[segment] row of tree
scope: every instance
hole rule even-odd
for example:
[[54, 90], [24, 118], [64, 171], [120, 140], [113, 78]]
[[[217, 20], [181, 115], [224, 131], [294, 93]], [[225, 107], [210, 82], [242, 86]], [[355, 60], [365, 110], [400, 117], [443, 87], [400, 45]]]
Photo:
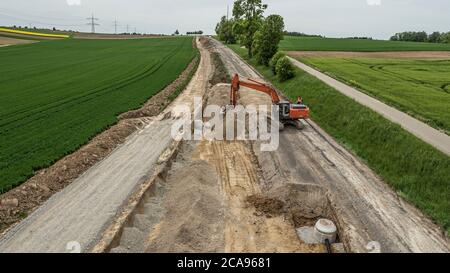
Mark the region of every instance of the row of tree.
[[268, 65], [269, 61], [278, 50], [278, 44], [283, 39], [284, 27], [284, 19], [279, 15], [271, 15], [264, 18], [264, 13], [268, 6], [262, 3], [262, 0], [235, 0], [233, 8], [233, 18], [229, 19], [223, 16], [216, 27], [216, 31], [218, 38], [226, 43], [234, 43], [238, 42], [248, 50], [248, 55], [251, 59], [255, 55], [260, 64]]
[[186, 32], [186, 35], [202, 35], [204, 32], [201, 30], [197, 31], [190, 31]]
[[226, 43], [232, 44], [238, 42], [247, 49], [249, 58], [255, 57], [258, 63], [267, 66], [271, 66], [275, 74], [277, 74], [280, 80], [286, 80], [294, 76], [294, 71], [290, 61], [284, 56], [279, 56], [274, 57], [278, 51], [280, 41], [283, 39], [285, 23], [283, 18], [279, 15], [272, 15], [265, 17], [264, 13], [268, 6], [262, 3], [262, 0], [235, 0], [233, 8], [233, 17], [229, 19], [223, 16], [215, 28], [219, 39]]
[[437, 32], [437, 31], [430, 34], [428, 34], [424, 31], [419, 32], [415, 32], [409, 31], [410, 32], [405, 32], [397, 33], [393, 36], [392, 36], [390, 40], [393, 41], [404, 41], [419, 42], [440, 43], [450, 43], [450, 32], [445, 33]]
[[308, 34], [300, 32], [284, 31], [284, 35], [287, 36], [305, 37], [311, 37], [320, 38], [324, 38], [323, 36], [319, 35]]

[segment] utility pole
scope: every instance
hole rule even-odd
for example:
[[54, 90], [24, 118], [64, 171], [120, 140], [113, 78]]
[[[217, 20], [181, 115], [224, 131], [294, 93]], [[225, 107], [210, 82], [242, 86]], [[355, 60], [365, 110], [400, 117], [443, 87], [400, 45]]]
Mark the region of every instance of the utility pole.
[[94, 21], [100, 20], [99, 19], [94, 17], [94, 14], [91, 14], [93, 15], [89, 18], [86, 19], [90, 21], [91, 22], [87, 23], [87, 25], [91, 25], [91, 32], [94, 33], [95, 33], [95, 26], [98, 25], [100, 25]]
[[229, 19], [229, 5], [227, 5], [227, 22]]
[[127, 35], [129, 32], [129, 25], [127, 23], [126, 30]]
[[117, 34], [117, 27], [118, 25], [117, 18], [114, 22], [115, 34]]
[[137, 28], [135, 26], [134, 30], [134, 33], [137, 34]]

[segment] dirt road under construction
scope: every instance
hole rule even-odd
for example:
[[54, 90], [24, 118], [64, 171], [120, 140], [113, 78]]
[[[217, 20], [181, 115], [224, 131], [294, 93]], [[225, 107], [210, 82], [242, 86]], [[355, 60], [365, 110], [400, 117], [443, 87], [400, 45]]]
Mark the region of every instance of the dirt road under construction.
[[[191, 110], [194, 96], [204, 97], [204, 105], [226, 106], [229, 99], [229, 85], [214, 82], [215, 65], [211, 53], [218, 53], [229, 73], [262, 80], [260, 76], [233, 52], [215, 40], [203, 38], [198, 44], [202, 58], [198, 71], [185, 91], [160, 115], [147, 121], [147, 126], [132, 136], [104, 160], [97, 164], [20, 223], [8, 231], [0, 240], [0, 252], [67, 252], [67, 242], [80, 242], [82, 251], [108, 252], [326, 252], [326, 246], [319, 244], [306, 244], [297, 237], [296, 228], [313, 224], [316, 219], [324, 217], [334, 220], [338, 227], [339, 244], [333, 245], [333, 251], [366, 252], [370, 251], [393, 252], [450, 252], [449, 242], [440, 229], [419, 211], [404, 201], [365, 165], [357, 158], [340, 146], [311, 120], [306, 121], [304, 130], [286, 128], [280, 135], [280, 146], [275, 152], [261, 152], [261, 141], [173, 141], [170, 135], [170, 127], [179, 118], [173, 110], [176, 105], [189, 103]], [[270, 105], [270, 98], [250, 90], [243, 90], [238, 104], [246, 105], [253, 104]]]

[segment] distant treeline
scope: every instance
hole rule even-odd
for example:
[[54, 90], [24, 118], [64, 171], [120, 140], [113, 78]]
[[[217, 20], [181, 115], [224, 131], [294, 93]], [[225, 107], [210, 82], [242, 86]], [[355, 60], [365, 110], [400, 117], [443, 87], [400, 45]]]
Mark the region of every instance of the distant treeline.
[[186, 35], [202, 35], [204, 32], [200, 30], [201, 31], [196, 31], [186, 32]]
[[373, 40], [373, 38], [371, 37], [348, 37], [344, 39], [353, 39], [368, 40]]
[[[327, 38], [324, 36], [320, 35], [308, 34], [300, 32], [290, 31], [284, 31], [284, 35], [287, 36], [305, 37], [323, 38]], [[370, 37], [347, 37], [343, 39], [356, 39], [367, 40], [371, 40], [374, 38]]]
[[415, 32], [409, 31], [410, 32], [405, 32], [397, 33], [389, 39], [392, 41], [404, 41], [419, 42], [440, 43], [450, 43], [450, 32], [442, 33], [437, 31], [430, 34], [428, 34], [424, 31], [419, 32]]
[[320, 35], [304, 34], [306, 33], [296, 32], [284, 31], [284, 35], [289, 36], [306, 37], [315, 37], [322, 38], [324, 37]]

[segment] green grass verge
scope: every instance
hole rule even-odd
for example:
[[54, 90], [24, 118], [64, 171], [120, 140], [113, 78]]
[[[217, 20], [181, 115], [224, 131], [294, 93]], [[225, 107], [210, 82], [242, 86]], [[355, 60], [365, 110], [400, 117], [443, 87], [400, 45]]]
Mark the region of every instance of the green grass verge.
[[125, 40], [80, 40], [72, 39], [48, 41], [14, 47], [0, 47], [0, 58], [2, 62], [0, 69], [0, 190], [7, 190], [21, 183], [33, 175], [35, 170], [49, 166], [62, 157], [74, 151], [98, 134], [117, 122], [117, 116], [124, 112], [138, 108], [152, 96], [174, 81], [193, 59], [197, 52], [192, 45], [192, 37], [184, 38], [168, 38]]
[[248, 60], [246, 50], [232, 44], [231, 48], [252, 65], [286, 95], [294, 101], [298, 96], [302, 96], [311, 109], [311, 118], [339, 142], [358, 156], [390, 185], [401, 196], [415, 205], [431, 217], [448, 232], [450, 232], [450, 158], [383, 117], [340, 93], [336, 90], [303, 71], [296, 69], [296, 77], [281, 84], [267, 67], [257, 65], [254, 60]]
[[429, 124], [437, 129], [444, 130], [448, 135], [450, 128], [450, 60], [410, 60], [388, 59], [345, 58], [317, 58], [301, 58], [301, 61], [335, 78], [345, 82], [378, 99]]
[[395, 41], [375, 40], [353, 39], [321, 38], [319, 37], [301, 37], [285, 36], [280, 45], [280, 50], [285, 51], [358, 51], [365, 52], [388, 51], [450, 51], [450, 44], [441, 44], [427, 43], [409, 42]]

